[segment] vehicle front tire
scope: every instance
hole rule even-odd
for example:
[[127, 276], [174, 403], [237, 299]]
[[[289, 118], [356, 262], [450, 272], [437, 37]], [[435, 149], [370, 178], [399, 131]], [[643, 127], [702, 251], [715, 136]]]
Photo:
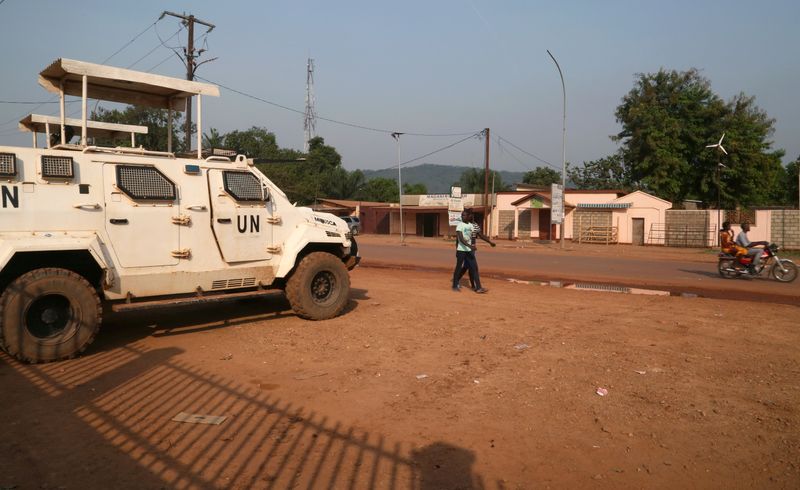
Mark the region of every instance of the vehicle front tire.
[[302, 318], [313, 320], [323, 320], [335, 317], [343, 310], [349, 300], [350, 280], [345, 264], [337, 257], [327, 252], [313, 252], [303, 258], [287, 282], [285, 290], [287, 298], [294, 312]]
[[19, 277], [8, 286], [0, 298], [0, 347], [10, 355], [22, 361], [33, 363], [47, 362], [71, 358], [84, 351], [94, 339], [99, 329], [102, 318], [101, 302], [93, 286], [79, 274], [65, 269], [55, 268], [43, 268], [31, 271]]

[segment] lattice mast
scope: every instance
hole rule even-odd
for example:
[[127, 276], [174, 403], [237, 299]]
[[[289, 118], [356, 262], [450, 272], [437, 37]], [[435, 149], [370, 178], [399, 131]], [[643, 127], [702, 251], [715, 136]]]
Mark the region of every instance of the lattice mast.
[[315, 103], [313, 88], [314, 78], [313, 80], [314, 64], [314, 60], [308, 57], [307, 66], [307, 75], [306, 88], [305, 105], [304, 128], [304, 134], [305, 138], [304, 145], [304, 152], [308, 153], [309, 149], [309, 141], [315, 137], [316, 115], [314, 107]]

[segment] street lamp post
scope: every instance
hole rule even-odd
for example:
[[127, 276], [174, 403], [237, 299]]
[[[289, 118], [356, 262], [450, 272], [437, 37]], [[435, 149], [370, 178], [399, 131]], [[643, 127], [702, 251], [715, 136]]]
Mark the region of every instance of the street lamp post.
[[402, 182], [400, 159], [400, 136], [405, 133], [398, 132], [394, 132], [390, 134], [396, 140], [396, 155], [398, 171], [398, 178], [399, 200], [400, 224], [400, 241], [402, 245], [404, 242], [404, 228], [403, 219], [402, 196], [403, 195]]
[[720, 162], [718, 162], [717, 169], [717, 177], [718, 199], [717, 205], [718, 211], [718, 229], [722, 229], [721, 218], [721, 170], [724, 168], [728, 168]]
[[566, 191], [566, 161], [565, 157], [566, 139], [566, 98], [565, 85], [562, 71], [557, 61], [549, 50], [547, 50], [547, 54], [551, 57], [557, 68], [561, 79], [563, 99], [562, 112], [562, 185], [561, 218], [560, 229], [561, 233], [560, 240], [560, 247], [563, 249], [565, 245], [565, 225], [565, 210], [564, 206]]

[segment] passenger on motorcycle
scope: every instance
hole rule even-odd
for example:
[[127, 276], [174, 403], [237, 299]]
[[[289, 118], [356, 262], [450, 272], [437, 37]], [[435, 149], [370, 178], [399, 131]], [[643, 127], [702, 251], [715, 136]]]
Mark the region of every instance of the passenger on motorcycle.
[[749, 223], [741, 223], [741, 231], [736, 239], [736, 245], [740, 246], [747, 249], [747, 255], [752, 257], [752, 261], [747, 270], [752, 274], [756, 274], [757, 268], [760, 262], [761, 255], [764, 247], [768, 246], [768, 242], [762, 241], [754, 242], [750, 242], [746, 234], [750, 231], [750, 227]]
[[737, 245], [734, 239], [734, 233], [728, 220], [722, 224], [722, 228], [719, 233], [721, 252], [737, 257], [747, 254], [747, 249]]

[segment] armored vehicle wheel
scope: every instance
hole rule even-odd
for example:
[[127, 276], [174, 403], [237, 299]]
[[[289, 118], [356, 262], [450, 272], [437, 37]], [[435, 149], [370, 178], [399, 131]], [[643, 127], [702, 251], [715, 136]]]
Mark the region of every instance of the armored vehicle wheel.
[[300, 317], [312, 320], [323, 320], [337, 316], [343, 309], [347, 303], [349, 296], [350, 284], [348, 272], [342, 261], [337, 257], [329, 253], [321, 252], [314, 252], [304, 257], [286, 284], [285, 292], [293, 310]]
[[0, 298], [0, 345], [6, 352], [20, 360], [35, 363], [71, 358], [83, 351], [93, 341], [101, 323], [102, 310], [99, 298], [91, 284], [78, 274], [68, 270], [57, 268], [41, 268], [24, 274], [11, 283]]

